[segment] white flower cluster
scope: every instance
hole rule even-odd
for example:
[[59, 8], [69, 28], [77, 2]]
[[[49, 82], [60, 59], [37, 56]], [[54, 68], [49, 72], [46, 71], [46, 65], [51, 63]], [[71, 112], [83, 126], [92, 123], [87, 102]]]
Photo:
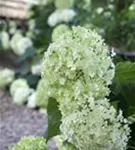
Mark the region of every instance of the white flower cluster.
[[94, 101], [94, 99], [90, 98], [87, 101], [87, 106], [81, 111], [75, 112], [68, 116], [64, 118], [63, 117], [63, 122], [61, 126], [61, 130], [65, 137], [66, 140], [67, 138], [69, 142], [76, 145], [77, 149], [82, 150], [90, 150], [88, 149], [97, 150], [126, 150], [126, 148], [130, 131], [129, 126], [128, 128], [127, 120], [123, 118], [121, 110], [117, 117], [117, 113], [114, 107], [110, 105], [108, 101], [106, 99]]
[[40, 77], [41, 73], [41, 70], [42, 62], [40, 61], [36, 63], [31, 66], [31, 73], [34, 75], [39, 75]]
[[29, 96], [29, 95], [33, 93], [33, 89], [30, 88], [25, 79], [16, 79], [11, 85], [10, 89], [10, 93], [13, 98], [13, 102], [17, 104], [24, 104], [27, 100]]
[[55, 41], [62, 35], [69, 30], [70, 30], [68, 26], [64, 24], [61, 24], [59, 25], [53, 29], [52, 38], [53, 43]]
[[109, 95], [109, 90], [108, 85], [110, 85], [114, 76], [115, 72], [114, 65], [111, 58], [110, 54], [104, 42], [98, 34], [94, 31], [89, 30], [81, 27], [73, 27], [72, 30], [67, 32], [57, 40], [49, 46], [48, 50], [45, 54], [43, 64], [42, 73], [42, 77], [46, 85], [47, 93], [47, 97], [55, 97], [60, 104], [60, 108], [62, 115], [62, 121], [61, 130], [65, 138], [69, 140], [69, 142], [73, 144], [80, 150], [88, 150], [90, 149], [95, 150], [99, 149], [104, 150], [125, 150], [127, 144], [128, 138], [130, 131], [127, 121], [123, 118], [121, 112], [118, 116], [116, 111], [113, 106], [110, 106], [108, 101], [104, 98]]
[[60, 10], [62, 9], [58, 9], [55, 11], [49, 16], [48, 21], [49, 26], [53, 27], [62, 22], [68, 23], [68, 22], [72, 21], [72, 20], [76, 15], [75, 11], [71, 9], [64, 9]]
[[10, 45], [11, 43], [11, 47], [14, 53], [19, 56], [23, 55], [26, 51], [27, 50], [32, 47], [33, 47], [33, 44], [30, 38], [24, 37], [18, 32], [12, 37], [11, 41]]
[[43, 82], [45, 81], [41, 79], [38, 84], [37, 86], [36, 93], [36, 105], [41, 108], [46, 109], [47, 107], [48, 102], [48, 98], [47, 94], [46, 94], [48, 90], [46, 85], [47, 84]]
[[36, 100], [36, 92], [35, 91], [28, 97], [28, 101], [27, 106], [29, 108], [36, 108], [37, 105]]
[[11, 84], [14, 79], [15, 77], [15, 72], [13, 70], [6, 68], [1, 70], [0, 71], [0, 88], [4, 88], [10, 84], [10, 82]]
[[42, 75], [46, 84], [48, 87], [48, 91], [47, 95], [53, 97], [57, 98], [58, 101], [62, 101], [61, 106], [63, 105], [64, 111], [69, 113], [69, 109], [73, 107], [73, 102], [76, 108], [77, 107], [76, 103], [83, 104], [83, 98], [87, 96], [92, 96], [96, 99], [103, 98], [109, 94], [108, 85], [111, 84], [112, 79], [114, 76], [114, 65], [110, 57], [108, 57], [109, 53], [107, 48], [103, 42], [103, 41], [99, 35], [93, 31], [89, 30], [79, 27], [74, 27], [72, 31], [67, 32], [56, 41], [49, 46], [48, 50], [45, 54], [45, 56], [43, 64]]

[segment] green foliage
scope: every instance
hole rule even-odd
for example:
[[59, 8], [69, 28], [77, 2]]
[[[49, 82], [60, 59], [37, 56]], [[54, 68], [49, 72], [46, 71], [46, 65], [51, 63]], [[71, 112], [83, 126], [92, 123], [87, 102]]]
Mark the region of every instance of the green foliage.
[[111, 90], [112, 91], [112, 95], [111, 95], [113, 100], [119, 100], [119, 107], [121, 107], [124, 111], [125, 116], [129, 116], [133, 114], [135, 111], [135, 98], [134, 100], [135, 94], [135, 64], [130, 62], [121, 62], [116, 65], [116, 72], [114, 80], [114, 83]]
[[117, 64], [116, 67], [116, 73], [114, 81], [117, 82], [119, 82], [123, 84], [135, 83], [135, 64], [130, 62], [121, 62]]
[[14, 146], [8, 149], [11, 150], [47, 150], [47, 148], [45, 140], [43, 137], [34, 137], [30, 136], [32, 137], [25, 137], [21, 138], [21, 140]]
[[61, 118], [62, 116], [60, 111], [58, 107], [59, 107], [59, 103], [53, 98], [49, 98], [48, 103], [47, 109], [48, 119], [48, 128], [46, 132], [46, 136], [45, 134], [47, 141], [54, 136], [58, 135], [60, 134], [60, 130], [59, 127], [61, 123]]

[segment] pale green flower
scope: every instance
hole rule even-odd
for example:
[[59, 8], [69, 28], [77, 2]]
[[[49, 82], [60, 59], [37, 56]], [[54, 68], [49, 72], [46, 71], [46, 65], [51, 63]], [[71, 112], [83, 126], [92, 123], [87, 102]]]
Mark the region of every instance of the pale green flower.
[[41, 79], [38, 84], [37, 86], [36, 93], [36, 104], [38, 107], [46, 109], [47, 108], [48, 100], [48, 95], [47, 90], [48, 92], [47, 82], [44, 82], [46, 81]]
[[70, 29], [69, 28], [68, 26], [64, 24], [61, 24], [59, 25], [55, 28], [54, 29], [52, 35], [52, 41], [54, 42], [55, 41], [66, 32]]
[[36, 92], [33, 92], [28, 98], [27, 107], [30, 108], [36, 108], [37, 104], [36, 103]]
[[31, 66], [31, 73], [34, 75], [39, 75], [40, 77], [41, 73], [41, 69], [42, 63], [40, 60], [39, 62], [35, 63]]
[[0, 88], [4, 88], [10, 84], [11, 84], [15, 77], [15, 72], [13, 70], [6, 68], [1, 70], [0, 71]]
[[15, 33], [12, 38], [10, 42], [10, 46], [11, 46], [13, 52], [18, 55], [21, 53], [17, 52], [18, 50], [17, 44], [19, 40], [23, 38], [23, 37], [19, 31]]
[[23, 103], [27, 102], [29, 96], [33, 93], [33, 89], [27, 88], [22, 88], [24, 87], [20, 88], [16, 89], [16, 90], [13, 96], [12, 95], [13, 103], [20, 105], [25, 104]]
[[98, 7], [96, 10], [96, 12], [97, 14], [101, 14], [104, 10], [102, 7]]
[[53, 27], [62, 22], [68, 23], [68, 22], [72, 21], [72, 20], [76, 15], [75, 11], [71, 9], [61, 9], [63, 10], [59, 9], [57, 9], [49, 16], [48, 21], [48, 25], [52, 27]]
[[60, 108], [62, 111], [63, 115], [72, 112], [73, 104], [76, 109], [80, 109], [75, 103], [83, 104], [83, 98], [87, 96], [92, 96], [95, 100], [103, 98], [109, 94], [108, 84], [110, 85], [114, 76], [114, 65], [109, 54], [107, 47], [104, 43], [100, 36], [96, 32], [80, 27], [73, 27], [73, 29], [67, 32], [57, 40], [49, 46], [48, 50], [45, 54], [44, 59], [42, 70], [42, 76], [44, 81], [45, 79], [48, 83], [47, 86], [47, 90], [48, 96], [56, 98], [60, 103]]
[[31, 89], [27, 83], [28, 82], [24, 79], [20, 79], [22, 78], [18, 79], [17, 79], [11, 84], [10, 89], [10, 93], [13, 99], [13, 102], [17, 104], [24, 104], [28, 99], [29, 96], [31, 96], [29, 95], [33, 93], [33, 89]]
[[21, 138], [21, 140], [14, 146], [8, 149], [11, 150], [47, 150], [46, 140], [42, 137], [35, 137], [29, 136], [31, 137], [25, 137]]
[[29, 86], [30, 85], [28, 85], [26, 80], [21, 78], [17, 79], [11, 84], [10, 89], [10, 94], [13, 96], [18, 88], [27, 88], [28, 90]]
[[47, 90], [47, 97], [54, 97], [59, 103], [59, 108], [62, 114], [62, 123], [60, 127], [62, 135], [64, 136], [64, 140], [66, 140], [73, 145], [79, 150], [125, 150], [128, 142], [130, 131], [127, 120], [123, 118], [121, 110], [118, 115], [117, 112], [113, 106], [111, 106], [109, 102], [105, 97], [109, 95], [109, 90], [108, 85], [110, 85], [114, 76], [115, 72], [114, 65], [112, 61], [112, 54], [110, 54], [104, 42], [98, 34], [94, 31], [89, 30], [81, 27], [73, 27], [72, 31], [68, 31], [62, 36], [49, 46], [48, 51], [45, 53], [42, 70], [42, 77]]
[[96, 150], [126, 150], [127, 143], [129, 138], [130, 130], [128, 126], [127, 120], [123, 118], [121, 110], [118, 116], [114, 107], [110, 106], [109, 102], [105, 99], [96, 101], [90, 98], [91, 99], [87, 99], [86, 107], [83, 107], [83, 110], [76, 112], [71, 113], [69, 116], [63, 118], [62, 120], [61, 131], [65, 137], [65, 139], [72, 143], [73, 144], [79, 149], [77, 150], [91, 150], [89, 149]]
[[33, 49], [33, 44], [30, 38], [24, 37], [22, 36], [20, 32], [17, 32], [12, 38], [10, 43], [12, 50], [15, 54], [19, 56], [23, 55], [26, 51], [27, 50], [32, 47]]
[[20, 56], [21, 55], [22, 55], [28, 50], [30, 50], [28, 49], [32, 47], [33, 49], [33, 44], [30, 38], [24, 37], [18, 41], [17, 44], [17, 50], [15, 51], [14, 49], [14, 53]]

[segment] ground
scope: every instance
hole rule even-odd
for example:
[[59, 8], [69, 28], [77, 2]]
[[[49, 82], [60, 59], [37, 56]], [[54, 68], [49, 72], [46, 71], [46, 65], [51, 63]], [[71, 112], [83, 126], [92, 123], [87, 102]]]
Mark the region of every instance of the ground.
[[[17, 142], [19, 141], [22, 136], [27, 136], [31, 135], [38, 136], [43, 136], [44, 133], [47, 127], [47, 117], [42, 113], [38, 110], [30, 109], [25, 106], [21, 106], [13, 104], [12, 101], [11, 97], [9, 95], [2, 91], [0, 91], [0, 150], [7, 150], [7, 148], [13, 145]], [[49, 149], [52, 150], [56, 150], [55, 145], [52, 141], [49, 144]]]

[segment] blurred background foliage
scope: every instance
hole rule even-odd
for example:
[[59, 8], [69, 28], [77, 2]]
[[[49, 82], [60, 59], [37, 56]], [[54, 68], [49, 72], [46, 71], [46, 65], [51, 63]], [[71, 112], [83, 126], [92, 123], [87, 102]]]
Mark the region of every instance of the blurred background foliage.
[[[30, 87], [36, 89], [38, 83], [41, 77], [39, 72], [41, 65], [43, 55], [52, 41], [52, 35], [55, 28], [61, 24], [64, 24], [70, 28], [74, 25], [80, 25], [91, 29], [95, 29], [105, 40], [105, 41], [111, 50], [113, 47], [116, 52], [116, 56], [114, 57], [114, 61], [116, 65], [116, 73], [113, 84], [110, 88], [111, 90], [110, 98], [112, 103], [115, 107], [120, 108], [124, 111], [124, 115], [135, 121], [135, 112], [135, 58], [135, 0], [101, 0], [103, 1], [95, 0], [65, 0], [67, 1], [59, 0], [37, 1], [32, 1], [28, 2], [28, 8], [27, 17], [23, 20], [4, 18], [2, 16], [0, 23], [0, 65], [5, 67], [9, 67], [15, 70], [15, 78], [25, 78], [27, 81]], [[57, 11], [68, 10], [73, 10], [76, 15], [67, 21], [61, 19], [52, 26], [47, 22], [52, 14]], [[130, 141], [130, 146], [135, 146], [134, 142], [135, 140], [135, 123], [131, 124], [132, 130], [132, 137]], [[3, 63], [3, 59], [7, 59], [8, 64]], [[58, 18], [54, 18], [54, 20]]]

